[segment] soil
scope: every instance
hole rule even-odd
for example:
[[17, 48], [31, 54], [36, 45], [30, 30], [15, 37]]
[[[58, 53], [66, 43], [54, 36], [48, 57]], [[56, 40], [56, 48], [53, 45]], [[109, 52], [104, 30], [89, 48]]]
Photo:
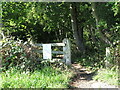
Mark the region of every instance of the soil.
[[70, 83], [70, 88], [117, 88], [115, 89], [119, 88], [113, 85], [109, 85], [109, 84], [98, 81], [96, 81], [92, 79], [95, 74], [96, 76], [96, 72], [89, 71], [85, 68], [81, 66], [78, 64], [72, 64], [72, 69], [74, 73], [74, 77], [73, 77], [71, 82]]

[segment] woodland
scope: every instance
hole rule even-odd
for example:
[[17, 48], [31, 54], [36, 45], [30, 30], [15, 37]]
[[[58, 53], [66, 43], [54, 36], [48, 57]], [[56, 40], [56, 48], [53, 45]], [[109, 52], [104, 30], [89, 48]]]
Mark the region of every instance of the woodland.
[[[1, 5], [2, 24], [1, 33], [1, 38], [0, 42], [2, 43], [0, 48], [1, 56], [1, 75], [0, 79], [2, 79], [1, 86], [3, 88], [7, 87], [8, 88], [39, 88], [37, 87], [44, 88], [68, 88], [69, 77], [72, 77], [72, 73], [68, 69], [72, 66], [67, 66], [61, 62], [56, 62], [52, 63], [48, 60], [47, 62], [43, 62], [36, 59], [41, 58], [41, 55], [32, 51], [37, 48], [32, 46], [30, 44], [31, 41], [35, 43], [57, 43], [62, 42], [63, 38], [68, 38], [71, 43], [71, 60], [72, 64], [79, 64], [89, 69], [89, 70], [96, 71], [101, 70], [101, 68], [112, 72], [102, 74], [107, 76], [102, 79], [100, 75], [95, 78], [99, 80], [105, 80], [109, 82], [110, 78], [112, 78], [111, 83], [109, 84], [119, 85], [120, 79], [119, 73], [120, 55], [119, 53], [120, 51], [120, 3], [118, 2], [2, 2]], [[106, 48], [110, 49], [109, 50], [109, 54], [106, 54]], [[20, 74], [23, 79], [25, 80], [20, 79]], [[53, 48], [57, 50], [59, 48]], [[114, 79], [114, 83], [112, 81]], [[26, 84], [26, 86], [23, 85]]]

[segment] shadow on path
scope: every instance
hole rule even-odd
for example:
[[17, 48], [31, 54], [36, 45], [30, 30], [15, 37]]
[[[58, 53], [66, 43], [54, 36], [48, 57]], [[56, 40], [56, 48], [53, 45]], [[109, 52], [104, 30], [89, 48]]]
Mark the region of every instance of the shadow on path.
[[71, 79], [70, 86], [68, 87], [73, 88], [77, 88], [81, 87], [86, 88], [84, 87], [89, 88], [90, 86], [88, 83], [88, 82], [94, 80], [92, 79], [95, 74], [96, 76], [96, 72], [87, 71], [87, 70], [78, 64], [72, 64], [72, 69], [74, 73], [74, 75]]

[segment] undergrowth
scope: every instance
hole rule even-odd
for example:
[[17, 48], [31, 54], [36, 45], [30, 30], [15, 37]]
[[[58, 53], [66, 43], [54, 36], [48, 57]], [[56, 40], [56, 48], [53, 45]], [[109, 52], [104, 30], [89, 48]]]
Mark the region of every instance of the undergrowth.
[[0, 50], [2, 57], [2, 66], [0, 69], [0, 88], [67, 88], [71, 77], [72, 73], [65, 64], [64, 62], [60, 61], [53, 61], [55, 62], [48, 60], [44, 60], [40, 59], [43, 57], [39, 53], [35, 52], [37, 49], [41, 49], [38, 47], [36, 47], [31, 44], [29, 43], [31, 42], [24, 42], [20, 40], [15, 41], [14, 39], [10, 38], [9, 40], [7, 37], [2, 45], [2, 47]]
[[118, 71], [116, 71], [108, 69], [102, 69], [98, 70], [98, 71], [97, 75], [92, 78], [95, 80], [105, 82], [109, 84], [117, 86], [120, 85], [120, 80], [117, 78], [120, 77], [118, 73]]
[[1, 73], [0, 76], [1, 76], [0, 79], [1, 79], [0, 82], [1, 85], [0, 86], [2, 88], [67, 88], [68, 84], [70, 80], [70, 78], [72, 74], [71, 72], [67, 70], [65, 71], [61, 71], [60, 69], [51, 67], [50, 66], [46, 66], [48, 67], [45, 67], [40, 70], [36, 70], [33, 72], [28, 71], [26, 72], [18, 70], [14, 68], [12, 68], [6, 71]]

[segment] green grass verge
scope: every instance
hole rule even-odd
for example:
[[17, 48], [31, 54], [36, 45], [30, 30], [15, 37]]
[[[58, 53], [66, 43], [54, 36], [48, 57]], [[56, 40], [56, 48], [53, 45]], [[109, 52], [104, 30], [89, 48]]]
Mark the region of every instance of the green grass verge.
[[113, 85], [117, 86], [120, 85], [120, 80], [118, 80], [118, 75], [119, 75], [117, 71], [115, 71], [107, 69], [100, 69], [97, 74], [97, 75], [92, 78], [95, 80], [102, 81], [107, 83]]
[[70, 80], [70, 78], [72, 74], [72, 72], [66, 71], [61, 71], [58, 69], [54, 69], [51, 67], [46, 67], [40, 70], [37, 70], [33, 72], [20, 72], [20, 71], [16, 69], [12, 69], [8, 70], [5, 72], [0, 73], [0, 85], [1, 83], [0, 87], [3, 88], [67, 88], [68, 84]]

